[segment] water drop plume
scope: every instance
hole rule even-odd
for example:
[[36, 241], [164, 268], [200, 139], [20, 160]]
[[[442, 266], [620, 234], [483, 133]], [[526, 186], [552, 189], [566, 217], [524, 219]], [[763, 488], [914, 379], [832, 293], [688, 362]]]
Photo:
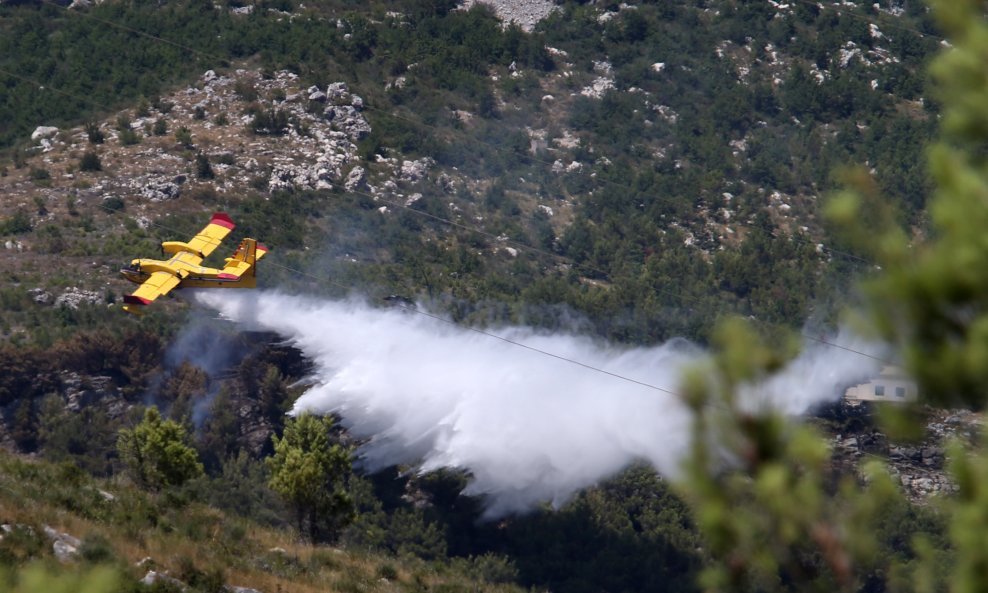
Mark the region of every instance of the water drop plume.
[[[675, 476], [689, 444], [690, 412], [675, 394], [682, 370], [705, 356], [701, 349], [681, 338], [648, 349], [617, 347], [572, 334], [544, 334], [528, 328], [504, 327], [490, 332], [530, 349], [465, 328], [399, 309], [378, 309], [356, 301], [330, 301], [265, 292], [198, 291], [196, 299], [249, 328], [276, 332], [300, 349], [315, 362], [313, 386], [297, 400], [293, 412], [337, 413], [351, 433], [367, 442], [360, 450], [361, 460], [369, 470], [396, 464], [414, 464], [424, 472], [444, 467], [467, 470], [472, 477], [466, 493], [485, 496], [491, 516], [526, 510], [544, 501], [559, 505], [580, 489], [607, 478], [636, 461], [648, 462], [664, 475]], [[827, 363], [830, 354], [812, 346], [790, 365], [793, 373], [746, 394], [752, 405], [770, 406], [788, 413], [801, 413], [814, 403], [837, 398], [837, 383], [875, 372], [876, 361], [839, 350], [837, 365]]]

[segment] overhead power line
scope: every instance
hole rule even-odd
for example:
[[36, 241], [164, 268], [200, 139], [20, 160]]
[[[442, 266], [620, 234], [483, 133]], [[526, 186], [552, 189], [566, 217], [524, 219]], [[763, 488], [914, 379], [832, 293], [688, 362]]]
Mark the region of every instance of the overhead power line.
[[[500, 241], [500, 237], [475, 226], [467, 225], [439, 216], [410, 207], [402, 203], [359, 191], [349, 191], [352, 193], [366, 196], [397, 208], [401, 208], [454, 227]], [[78, 13], [96, 21], [135, 34], [180, 48], [196, 55], [220, 62], [225, 62], [226, 58], [198, 50], [198, 49], [116, 23], [90, 15], [87, 10]], [[592, 266], [575, 261], [565, 256], [519, 242], [508, 240], [509, 244], [530, 252], [560, 260], [564, 260], [580, 268], [591, 271], [605, 278], [610, 278], [608, 273]], [[882, 359], [854, 349], [806, 333], [800, 332], [804, 338], [832, 347], [840, 349], [883, 362], [889, 362]], [[364, 106], [414, 124], [433, 129], [439, 128], [423, 122], [409, 119], [395, 113], [371, 106]], [[316, 276], [306, 272], [285, 267], [280, 264], [273, 264], [302, 275], [327, 282], [349, 290], [355, 288], [341, 285], [329, 279]], [[32, 79], [3, 70], [0, 71], [26, 82], [37, 84], [69, 96], [77, 96], [60, 90], [52, 88]], [[618, 188], [637, 193], [633, 188], [604, 178], [602, 182]], [[685, 300], [683, 295], [654, 286], [656, 292], [672, 296], [680, 300]], [[858, 260], [866, 264], [875, 265], [860, 257], [835, 250], [828, 250], [836, 254]], [[467, 135], [469, 139], [499, 151], [505, 149]], [[529, 157], [531, 161], [551, 166], [549, 162], [533, 157]], [[67, 10], [68, 9], [50, 0], [41, 1]], [[90, 103], [105, 109], [109, 108], [85, 97]], [[755, 322], [768, 326], [775, 325], [755, 318]], [[791, 239], [806, 241], [800, 237], [790, 236]], [[156, 223], [151, 223], [166, 230], [168, 229]], [[503, 340], [510, 341], [495, 335], [491, 335]], [[413, 309], [422, 314], [433, 315]], [[338, 184], [334, 184], [337, 188], [344, 189]]]
[[[209, 59], [221, 63], [227, 61], [226, 57], [200, 50], [191, 46], [148, 33], [105, 19], [91, 15], [89, 11], [84, 10], [77, 13], [86, 18], [90, 18], [102, 24], [110, 26], [182, 49], [200, 57]], [[788, 239], [801, 243], [807, 244], [861, 265], [874, 266], [874, 262], [853, 254], [817, 243], [793, 233], [788, 235]], [[397, 119], [435, 130], [440, 128], [422, 121], [409, 119], [393, 111], [388, 111], [365, 103], [365, 109], [380, 112]], [[636, 194], [641, 193], [630, 186], [605, 178], [597, 180], [606, 185], [627, 191]], [[462, 136], [470, 141], [486, 146], [498, 152], [505, 153], [506, 149], [461, 132]], [[774, 228], [769, 228], [748, 220], [747, 224], [769, 236], [776, 237]], [[522, 156], [530, 161], [551, 167], [553, 163], [539, 159], [534, 154]], [[69, 8], [51, 0], [40, 0], [43, 2], [67, 11]], [[812, 4], [811, 0], [799, 0], [805, 3]]]

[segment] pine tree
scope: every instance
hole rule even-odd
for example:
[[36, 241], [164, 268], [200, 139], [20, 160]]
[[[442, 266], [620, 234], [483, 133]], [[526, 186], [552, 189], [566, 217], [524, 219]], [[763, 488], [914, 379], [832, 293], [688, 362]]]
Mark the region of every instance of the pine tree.
[[[704, 572], [701, 585], [708, 591], [899, 591], [973, 593], [988, 590], [988, 448], [983, 441], [972, 448], [955, 443], [948, 449], [950, 476], [957, 490], [932, 508], [907, 504], [881, 461], [871, 461], [861, 468], [863, 476], [833, 477], [827, 441], [811, 427], [795, 425], [775, 414], [754, 414], [738, 401], [741, 387], [768, 376], [785, 362], [786, 354], [766, 343], [750, 326], [738, 320], [720, 326], [715, 341], [717, 353], [706, 367], [687, 376], [683, 394], [695, 411], [693, 451], [682, 487], [696, 509], [696, 522], [706, 537], [705, 550], [716, 561]], [[918, 382], [922, 404], [983, 410], [988, 404], [988, 246], [983, 234], [988, 222], [988, 110], [988, 26], [979, 0], [934, 0], [935, 13], [952, 44], [930, 67], [944, 106], [940, 141], [929, 150], [931, 174], [937, 188], [929, 207], [931, 227], [924, 240], [898, 228], [892, 209], [882, 201], [872, 176], [864, 169], [847, 176], [850, 189], [833, 199], [827, 214], [856, 246], [880, 266], [881, 272], [865, 283], [866, 318], [877, 334], [897, 347], [906, 366]], [[914, 409], [883, 409], [879, 422], [892, 439], [921, 429]]]
[[299, 533], [307, 533], [312, 542], [321, 539], [333, 540], [339, 535], [339, 531], [354, 519], [354, 503], [347, 489], [351, 470], [350, 451], [339, 444], [330, 444], [329, 431], [333, 424], [330, 418], [304, 413], [287, 422], [282, 438], [273, 437], [274, 455], [267, 460], [271, 475], [269, 484], [294, 510]]
[[188, 480], [202, 475], [203, 469], [195, 450], [188, 443], [188, 438], [185, 428], [174, 421], [162, 419], [157, 407], [149, 407], [145, 412], [143, 420], [132, 429], [123, 429], [119, 431], [117, 446], [118, 452], [133, 480], [144, 487], [154, 490], [159, 490], [165, 487], [181, 485]]

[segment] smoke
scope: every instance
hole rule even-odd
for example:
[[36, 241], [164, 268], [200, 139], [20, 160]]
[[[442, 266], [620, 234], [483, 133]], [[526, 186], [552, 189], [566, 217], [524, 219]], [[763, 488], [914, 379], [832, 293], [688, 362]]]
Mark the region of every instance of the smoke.
[[[337, 413], [354, 436], [367, 440], [359, 453], [368, 470], [395, 464], [415, 464], [424, 471], [447, 467], [467, 470], [472, 478], [466, 494], [485, 495], [491, 517], [526, 509], [545, 501], [560, 505], [577, 491], [621, 471], [631, 463], [644, 460], [666, 476], [676, 476], [689, 444], [690, 412], [675, 394], [682, 370], [703, 358], [703, 350], [681, 339], [650, 348], [621, 348], [571, 334], [544, 335], [528, 328], [508, 327], [491, 332], [528, 348], [421, 315], [395, 309], [381, 310], [356, 302], [325, 301], [264, 292], [239, 293], [201, 291], [195, 298], [236, 322], [282, 335], [315, 361], [314, 386], [301, 396], [292, 412]], [[843, 385], [876, 373], [880, 363], [863, 355], [813, 344], [779, 376], [742, 394], [747, 406], [799, 414], [818, 403], [836, 400]], [[854, 349], [876, 353], [874, 346], [856, 342]], [[607, 372], [603, 372], [561, 359], [571, 359]]]
[[184, 363], [191, 362], [205, 373], [207, 378], [206, 391], [191, 401], [191, 421], [196, 429], [200, 429], [208, 414], [213, 401], [219, 391], [220, 383], [212, 380], [223, 374], [230, 372], [250, 350], [241, 337], [207, 315], [205, 311], [194, 311], [190, 320], [169, 344], [164, 356], [164, 373], [158, 376], [144, 398], [147, 405], [162, 405], [159, 401], [162, 387]]

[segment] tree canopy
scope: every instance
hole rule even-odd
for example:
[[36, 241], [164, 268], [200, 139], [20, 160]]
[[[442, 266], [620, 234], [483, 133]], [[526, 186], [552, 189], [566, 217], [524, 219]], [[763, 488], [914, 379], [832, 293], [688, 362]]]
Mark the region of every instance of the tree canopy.
[[274, 435], [274, 454], [266, 460], [271, 474], [269, 485], [293, 508], [300, 533], [306, 533], [314, 541], [320, 538], [334, 539], [353, 518], [355, 504], [349, 492], [348, 482], [351, 471], [350, 451], [339, 443], [330, 443], [329, 432], [333, 425], [332, 418], [303, 413], [287, 422], [281, 439]]
[[185, 428], [180, 424], [172, 420], [164, 420], [156, 407], [148, 407], [142, 421], [132, 429], [120, 429], [117, 445], [118, 452], [132, 478], [140, 485], [155, 490], [170, 486], [178, 486], [203, 473], [203, 467], [194, 448], [190, 446]]

